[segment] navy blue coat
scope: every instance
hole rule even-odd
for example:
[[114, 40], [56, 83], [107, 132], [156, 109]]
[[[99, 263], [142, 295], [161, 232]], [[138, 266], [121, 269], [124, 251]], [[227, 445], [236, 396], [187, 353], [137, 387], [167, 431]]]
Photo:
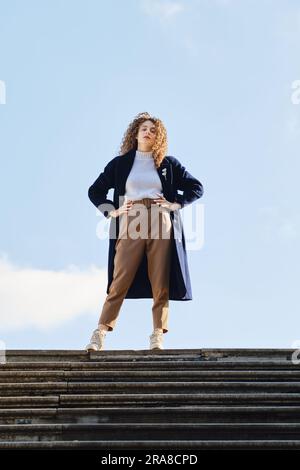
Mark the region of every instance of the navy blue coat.
[[[124, 203], [126, 181], [134, 162], [136, 149], [133, 148], [125, 154], [117, 156], [108, 163], [95, 181], [88, 189], [88, 197], [107, 219], [111, 210], [117, 209]], [[199, 180], [192, 176], [174, 156], [165, 156], [157, 171], [161, 181], [164, 197], [170, 202], [179, 202], [184, 207], [198, 199], [203, 195], [203, 186]], [[192, 292], [187, 258], [184, 231], [179, 210], [170, 211], [172, 226], [172, 247], [169, 295], [169, 300], [192, 300]], [[146, 252], [144, 255], [131, 286], [128, 290], [125, 298], [153, 298], [151, 284], [148, 276]], [[109, 288], [113, 278], [115, 247], [119, 232], [119, 217], [112, 217], [109, 230], [108, 278], [106, 293], [109, 294]], [[110, 188], [114, 188], [113, 202], [106, 198], [107, 194]], [[179, 195], [178, 190], [184, 193]]]

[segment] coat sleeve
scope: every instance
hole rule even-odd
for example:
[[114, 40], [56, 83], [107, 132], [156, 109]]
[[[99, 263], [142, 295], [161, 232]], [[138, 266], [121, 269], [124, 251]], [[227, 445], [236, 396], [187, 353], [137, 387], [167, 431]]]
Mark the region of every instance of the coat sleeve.
[[[204, 192], [202, 183], [188, 172], [184, 166], [179, 162], [180, 161], [173, 156], [174, 168], [173, 166], [174, 174], [174, 181], [176, 194], [175, 195], [175, 202], [180, 203], [182, 208], [193, 202], [202, 196]], [[178, 194], [178, 190], [183, 191], [183, 194]]]
[[106, 197], [109, 190], [110, 189], [115, 187], [115, 167], [116, 161], [118, 157], [116, 157], [108, 163], [93, 184], [89, 187], [88, 192], [88, 196], [91, 201], [106, 218], [110, 218], [110, 212], [115, 209], [113, 201], [110, 200]]

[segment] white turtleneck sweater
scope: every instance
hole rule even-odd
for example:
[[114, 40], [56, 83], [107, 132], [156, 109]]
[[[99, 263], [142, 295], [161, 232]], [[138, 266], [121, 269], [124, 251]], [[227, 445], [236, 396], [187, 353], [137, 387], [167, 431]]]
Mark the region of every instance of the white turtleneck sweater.
[[125, 189], [125, 200], [138, 200], [144, 198], [151, 198], [153, 199], [163, 197], [163, 189], [154, 161], [152, 151], [145, 152], [136, 150], [136, 153], [133, 165], [127, 179]]

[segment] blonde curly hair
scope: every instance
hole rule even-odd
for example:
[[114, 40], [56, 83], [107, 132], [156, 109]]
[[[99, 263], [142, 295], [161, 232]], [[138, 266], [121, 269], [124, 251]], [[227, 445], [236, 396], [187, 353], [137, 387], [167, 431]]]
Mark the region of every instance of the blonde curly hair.
[[167, 132], [165, 127], [161, 120], [151, 115], [147, 112], [143, 112], [136, 115], [129, 125], [123, 136], [120, 148], [120, 156], [126, 153], [133, 148], [137, 149], [137, 136], [139, 129], [140, 125], [147, 120], [151, 120], [155, 126], [156, 130], [156, 137], [155, 142], [151, 150], [153, 154], [153, 158], [155, 163], [156, 168], [159, 168], [161, 163], [166, 155], [167, 149]]

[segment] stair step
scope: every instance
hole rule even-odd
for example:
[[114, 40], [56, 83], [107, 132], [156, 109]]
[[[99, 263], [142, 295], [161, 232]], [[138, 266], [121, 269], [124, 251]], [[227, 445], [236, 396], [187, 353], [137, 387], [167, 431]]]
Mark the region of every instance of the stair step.
[[280, 359], [290, 362], [295, 349], [232, 349], [175, 349], [153, 350], [112, 350], [88, 352], [81, 350], [6, 350], [6, 362], [19, 361], [52, 361], [54, 360], [85, 361], [89, 359], [94, 360], [103, 360], [107, 359], [120, 361], [132, 359], [153, 360], [156, 358], [162, 361], [166, 361], [170, 359], [182, 361], [186, 359], [198, 359], [207, 360], [214, 359], [223, 360], [234, 359], [235, 361], [249, 359], [259, 361], [263, 359]]
[[156, 394], [151, 393], [143, 394], [119, 394], [112, 393], [108, 394], [96, 394], [60, 395], [60, 401], [61, 405], [92, 405], [90, 404], [98, 405], [102, 404], [111, 405], [118, 403], [127, 404], [148, 404], [151, 406], [156, 406], [170, 404], [190, 404], [214, 403], [218, 404], [227, 403], [238, 403], [242, 404], [253, 403], [260, 403], [295, 404], [300, 404], [300, 394], [293, 393], [289, 394], [285, 393], [217, 393], [200, 393], [178, 394], [174, 393]]
[[261, 422], [300, 423], [300, 406], [268, 406], [256, 405], [252, 406], [246, 405], [194, 405], [189, 406], [182, 406], [176, 407], [164, 406], [163, 411], [161, 407], [143, 407], [141, 406], [129, 407], [124, 406], [120, 407], [96, 407], [72, 408], [68, 407], [48, 408], [12, 408], [0, 409], [0, 424], [41, 424], [48, 423], [52, 424], [59, 423], [100, 423], [144, 423], [183, 422], [187, 423], [216, 422], [223, 423], [256, 422]]
[[27, 441], [58, 440], [79, 440], [83, 441], [102, 440], [132, 440], [137, 441], [150, 440], [199, 440], [203, 439], [208, 440], [234, 440], [269, 439], [294, 440], [299, 437], [300, 429], [300, 424], [273, 423], [189, 423], [137, 423], [123, 424], [119, 423], [83, 424], [50, 424], [0, 425], [0, 441], [21, 441], [26, 439]]
[[211, 449], [250, 448], [257, 449], [278, 448], [300, 449], [300, 365], [292, 361], [293, 349], [239, 349], [116, 350], [92, 352], [88, 353], [83, 350], [6, 350], [6, 362], [0, 364], [0, 449], [163, 449]]
[[0, 363], [0, 371], [25, 371], [30, 370], [56, 371], [63, 370], [70, 371], [74, 370], [81, 371], [101, 370], [128, 371], [133, 370], [144, 371], [168, 371], [174, 369], [178, 371], [196, 370], [208, 372], [227, 370], [253, 372], [261, 370], [270, 371], [290, 371], [299, 372], [299, 365], [286, 360], [277, 360], [247, 361], [237, 360], [205, 360], [201, 359], [193, 360], [185, 360], [183, 361], [175, 359], [167, 361], [155, 360], [151, 359], [147, 360], [125, 359], [127, 360], [114, 361], [110, 359], [108, 360], [101, 360], [65, 361], [55, 361], [51, 360], [47, 361], [16, 361]]
[[216, 450], [227, 449], [250, 449], [265, 450], [269, 449], [284, 450], [300, 450], [300, 440], [258, 440], [189, 440], [185, 441], [181, 440], [156, 440], [134, 441], [129, 440], [95, 441], [39, 441], [35, 442], [25, 441], [14, 442], [10, 441], [4, 441], [0, 442], [0, 449], [66, 449], [101, 449], [106, 451], [115, 449], [118, 450], [124, 449], [131, 450], [161, 449], [165, 451], [169, 449], [176, 450], [185, 450], [196, 449], [200, 450], [209, 449]]
[[53, 407], [57, 407], [59, 404], [59, 396], [27, 396], [1, 397], [0, 395], [0, 408], [6, 408], [11, 407], [15, 408], [16, 406], [20, 407], [26, 407], [30, 406], [31, 407], [40, 408], [41, 406], [48, 407], [52, 406]]
[[81, 370], [77, 371], [61, 370], [25, 370], [4, 371], [0, 369], [0, 385], [6, 383], [46, 382], [73, 381], [81, 382], [88, 381], [94, 382], [96, 381], [103, 382], [109, 380], [113, 382], [122, 380], [125, 382], [131, 379], [136, 382], [144, 382], [149, 379], [154, 382], [163, 381], [173, 382], [175, 378], [177, 382], [196, 381], [219, 382], [232, 381], [245, 381], [268, 382], [272, 383], [280, 381], [300, 382], [300, 370], [272, 371], [261, 370], [257, 371], [246, 370], [238, 371], [225, 370], [217, 371], [189, 370], [191, 371], [169, 370], [152, 370], [148, 371], [140, 370], [123, 370], [119, 371], [113, 370]]
[[126, 404], [134, 406], [136, 405], [163, 406], [167, 404], [175, 404], [179, 405], [186, 404], [214, 404], [231, 403], [240, 405], [249, 403], [264, 404], [280, 404], [284, 405], [293, 404], [300, 404], [300, 394], [294, 393], [206, 393], [175, 394], [164, 393], [126, 394], [122, 393], [96, 394], [64, 394], [41, 396], [12, 396], [0, 397], [0, 408], [15, 407], [25, 407], [29, 405], [33, 407], [48, 406], [62, 406], [69, 405], [76, 406], [107, 405], [105, 406], [120, 404], [124, 405]]
[[64, 393], [77, 394], [88, 394], [103, 393], [109, 394], [118, 392], [129, 395], [134, 394], [162, 394], [166, 393], [171, 394], [194, 394], [199, 393], [216, 394], [231, 393], [235, 392], [239, 394], [246, 393], [259, 393], [257, 394], [269, 393], [273, 396], [275, 394], [290, 394], [296, 397], [300, 398], [300, 382], [277, 382], [233, 381], [225, 382], [221, 381], [191, 382], [162, 382], [158, 381], [152, 382], [118, 382], [114, 381], [106, 382], [102, 381], [92, 382], [47, 382], [33, 382], [0, 383], [0, 395], [2, 398], [6, 396], [41, 395], [50, 395]]

